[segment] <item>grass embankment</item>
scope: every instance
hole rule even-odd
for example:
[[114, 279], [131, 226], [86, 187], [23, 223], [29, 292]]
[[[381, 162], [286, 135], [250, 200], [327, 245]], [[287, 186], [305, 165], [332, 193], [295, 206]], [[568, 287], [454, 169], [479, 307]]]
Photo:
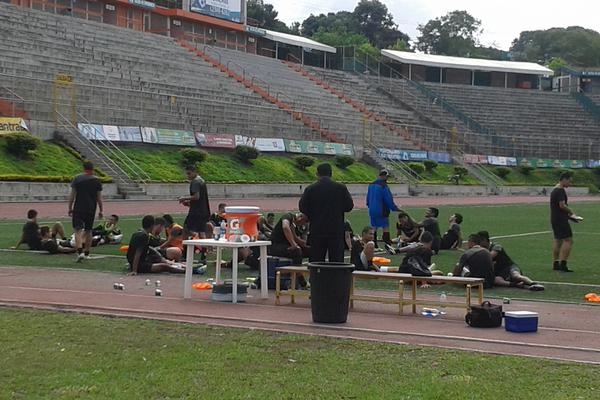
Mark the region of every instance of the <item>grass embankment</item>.
[[[556, 184], [560, 175], [566, 169], [535, 169], [528, 174], [522, 174], [520, 167], [507, 168], [511, 171], [503, 180], [506, 185], [519, 186], [552, 186]], [[574, 185], [589, 187], [591, 192], [597, 193], [600, 186], [600, 174], [593, 169], [576, 169], [571, 171], [574, 177]], [[492, 172], [496, 174], [499, 167], [490, 167], [486, 167]]]
[[8, 309], [0, 311], [0, 329], [3, 341], [0, 399], [241, 399], [466, 399], [580, 399], [595, 398], [598, 367], [538, 359], [491, 355], [420, 347], [221, 328], [157, 321], [119, 319], [91, 316]]
[[[320, 156], [314, 165], [303, 171], [297, 167], [292, 157], [288, 155], [271, 155], [263, 153], [250, 164], [246, 164], [237, 159], [232, 151], [208, 151], [208, 158], [199, 165], [200, 175], [209, 182], [216, 183], [303, 183], [314, 182], [316, 174], [316, 167], [319, 162], [330, 162], [334, 169], [333, 173], [335, 180], [348, 183], [364, 183], [371, 182], [377, 175], [377, 169], [362, 162], [356, 162], [344, 170], [335, 166], [333, 157]], [[156, 146], [131, 147], [125, 146], [120, 149], [137, 164], [148, 173], [153, 180], [159, 182], [186, 182], [181, 166], [182, 158], [179, 152], [180, 147]]]
[[[456, 212], [461, 213], [465, 219], [462, 225], [463, 237], [480, 230], [488, 230], [493, 237], [502, 236], [496, 241], [505, 246], [509, 255], [522, 269], [525, 274], [539, 281], [552, 282], [543, 293], [510, 288], [486, 289], [485, 294], [487, 298], [527, 298], [539, 300], [554, 300], [574, 302], [582, 302], [585, 294], [600, 291], [600, 286], [584, 286], [589, 285], [600, 285], [600, 263], [597, 256], [597, 240], [600, 232], [592, 222], [600, 218], [600, 210], [596, 204], [584, 203], [579, 205], [574, 198], [572, 204], [574, 210], [587, 219], [584, 223], [573, 225], [575, 244], [569, 265], [576, 272], [567, 274], [553, 272], [551, 254], [552, 237], [549, 226], [547, 205], [533, 205], [461, 207], [450, 206], [440, 207], [440, 227], [443, 233], [447, 228], [447, 217]], [[23, 266], [41, 266], [51, 268], [69, 268], [122, 273], [126, 273], [126, 261], [118, 246], [103, 246], [92, 249], [93, 255], [112, 255], [108, 258], [87, 260], [83, 263], [75, 263], [74, 255], [52, 256], [26, 252], [2, 252], [0, 265]], [[0, 230], [0, 249], [6, 249], [15, 244], [20, 234], [23, 221], [4, 221]], [[451, 272], [462, 253], [458, 251], [443, 251], [433, 260], [444, 273]], [[141, 217], [130, 217], [122, 216], [120, 224], [127, 244], [132, 233], [139, 229]], [[349, 214], [348, 218], [357, 234], [368, 224], [367, 211], [357, 210]], [[442, 292], [465, 294], [460, 290], [442, 285], [423, 290], [438, 295]], [[364, 286], [369, 288], [395, 290], [393, 284], [364, 282]], [[424, 214], [425, 208], [406, 208], [415, 219], [421, 219]], [[257, 276], [257, 272], [240, 267], [240, 279], [250, 276]], [[207, 276], [214, 276], [214, 264], [210, 263]], [[401, 257], [392, 255], [393, 265], [399, 265]], [[66, 230], [70, 232], [70, 221], [64, 220]], [[46, 219], [41, 215], [41, 220], [50, 223], [55, 221]], [[184, 217], [179, 215], [175, 219], [181, 223]], [[394, 213], [391, 217], [392, 227], [396, 218]], [[575, 285], [561, 285], [564, 281]]]
[[[424, 179], [419, 183], [424, 184], [453, 184], [449, 178], [455, 175], [454, 169], [455, 165], [447, 164], [439, 164], [436, 168], [431, 171], [425, 171], [419, 175]], [[460, 185], [481, 185], [482, 183], [476, 178], [470, 175], [465, 175], [459, 180]]]
[[[76, 152], [53, 142], [42, 142], [29, 159], [21, 159], [16, 157], [7, 150], [5, 142], [0, 139], [0, 181], [18, 181], [41, 182], [70, 182], [76, 174], [81, 173], [81, 160]], [[106, 182], [111, 180], [100, 171], [96, 171]]]

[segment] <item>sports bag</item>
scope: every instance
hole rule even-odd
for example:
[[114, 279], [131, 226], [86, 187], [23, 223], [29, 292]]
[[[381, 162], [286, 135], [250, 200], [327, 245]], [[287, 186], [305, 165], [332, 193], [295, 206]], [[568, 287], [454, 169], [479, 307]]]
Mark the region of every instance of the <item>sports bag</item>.
[[491, 304], [488, 300], [479, 305], [475, 305], [471, 306], [471, 310], [465, 315], [465, 321], [470, 327], [487, 328], [501, 327], [503, 314], [501, 305], [497, 305]]
[[432, 274], [428, 267], [421, 257], [413, 255], [405, 257], [399, 271], [401, 273], [406, 273], [416, 276], [431, 277]]

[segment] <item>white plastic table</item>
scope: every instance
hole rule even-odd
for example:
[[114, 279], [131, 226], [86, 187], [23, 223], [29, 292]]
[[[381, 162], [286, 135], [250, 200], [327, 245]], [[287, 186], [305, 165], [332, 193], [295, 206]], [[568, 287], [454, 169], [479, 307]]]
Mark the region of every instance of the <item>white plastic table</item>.
[[232, 271], [232, 302], [237, 303], [238, 254], [238, 249], [246, 247], [260, 247], [260, 262], [261, 298], [268, 298], [267, 254], [267, 247], [272, 243], [269, 241], [258, 241], [245, 243], [224, 241], [211, 239], [196, 239], [194, 240], [184, 240], [183, 245], [187, 247], [186, 258], [186, 266], [184, 288], [184, 298], [187, 299], [191, 298], [192, 280], [192, 274], [194, 251], [195, 246], [210, 247], [216, 248], [216, 274], [215, 278], [217, 283], [221, 282], [220, 277], [222, 257], [222, 248], [230, 248], [233, 250]]

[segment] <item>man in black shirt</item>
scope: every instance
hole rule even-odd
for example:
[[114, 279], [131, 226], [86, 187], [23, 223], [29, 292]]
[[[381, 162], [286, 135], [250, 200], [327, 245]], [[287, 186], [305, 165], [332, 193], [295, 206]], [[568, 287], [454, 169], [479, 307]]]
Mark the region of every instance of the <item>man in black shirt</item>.
[[195, 166], [187, 166], [185, 170], [187, 178], [190, 182], [189, 192], [190, 196], [184, 196], [179, 198], [179, 202], [185, 206], [189, 207], [189, 211], [184, 223], [184, 227], [186, 231], [186, 236], [198, 234], [200, 238], [206, 238], [206, 230], [210, 215], [210, 208], [206, 183], [198, 174]]
[[60, 236], [60, 238], [65, 239], [64, 226], [59, 222], [53, 225], [51, 229], [48, 227], [39, 227], [37, 220], [38, 212], [31, 208], [27, 213], [27, 220], [22, 229], [22, 234], [17, 244], [11, 249], [18, 249], [23, 244], [27, 244], [30, 250], [42, 250], [42, 238], [41, 229], [46, 228], [50, 233], [51, 238], [55, 239]]
[[370, 270], [374, 269], [372, 260], [373, 260], [375, 250], [374, 235], [374, 228], [368, 226], [363, 228], [361, 233], [361, 237], [353, 237], [351, 245], [351, 263], [354, 264], [356, 270]]
[[93, 173], [93, 164], [86, 160], [83, 164], [84, 173], [75, 177], [71, 184], [71, 191], [68, 203], [68, 215], [72, 217], [72, 223], [75, 234], [75, 247], [77, 251], [77, 256], [76, 261], [80, 262], [84, 259], [89, 257], [90, 249], [92, 245], [92, 233], [97, 205], [99, 209], [98, 217], [103, 218], [103, 206], [101, 193], [102, 189], [102, 185], [100, 181]]
[[451, 216], [449, 220], [449, 228], [442, 238], [440, 245], [440, 249], [444, 250], [455, 249], [459, 248], [462, 244], [462, 241], [460, 225], [464, 219], [461, 214], [456, 213]]
[[491, 254], [489, 250], [481, 246], [482, 242], [482, 238], [479, 236], [474, 234], [469, 236], [468, 245], [468, 250], [462, 255], [453, 272], [453, 275], [458, 276], [480, 278], [484, 278], [484, 288], [489, 288], [493, 287], [495, 278], [494, 273], [492, 258]]
[[227, 220], [225, 218], [224, 219], [226, 203], [221, 203], [218, 205], [218, 209], [217, 213], [214, 213], [210, 215], [209, 221], [211, 225], [211, 228], [220, 227], [221, 223]]
[[257, 223], [259, 232], [262, 240], [270, 240], [272, 232], [274, 228], [274, 220], [275, 216], [274, 213], [268, 213], [265, 219], [264, 215], [259, 218]]
[[312, 262], [325, 261], [327, 253], [329, 262], [344, 262], [344, 214], [351, 211], [354, 205], [351, 195], [345, 185], [335, 182], [331, 179], [332, 171], [330, 164], [324, 163], [317, 167], [317, 173], [319, 180], [306, 188], [299, 202], [299, 210], [305, 214], [310, 222], [310, 230], [308, 241], [310, 248], [309, 260]]
[[40, 249], [46, 251], [51, 254], [68, 254], [73, 253], [77, 250], [71, 247], [65, 247], [56, 242], [56, 238], [53, 238], [51, 232], [50, 228], [47, 226], [42, 226], [40, 229], [41, 240], [41, 244]]
[[425, 231], [430, 233], [433, 237], [432, 250], [434, 254], [438, 254], [440, 248], [441, 242], [441, 235], [438, 221], [437, 219], [439, 215], [439, 210], [434, 207], [429, 207], [425, 214], [425, 218], [420, 225]]
[[495, 276], [495, 280], [494, 284], [497, 286], [506, 287], [512, 286], [522, 288], [526, 288], [535, 291], [539, 291], [544, 290], [544, 287], [533, 281], [526, 276], [522, 275], [520, 267], [510, 258], [503, 247], [499, 244], [490, 242], [488, 231], [481, 231], [476, 234], [481, 237], [482, 241], [481, 246], [488, 249], [491, 253]]
[[304, 241], [297, 236], [296, 231], [297, 226], [301, 227], [307, 224], [307, 219], [305, 215], [301, 213], [288, 213], [283, 215], [273, 229], [271, 236], [271, 245], [268, 249], [268, 255], [291, 258], [294, 265], [298, 265], [302, 264], [302, 260], [308, 251]]
[[130, 266], [130, 271], [129, 275], [135, 275], [138, 273], [157, 273], [164, 272], [181, 273], [186, 271], [182, 268], [179, 268], [165, 259], [155, 250], [150, 248], [150, 234], [155, 225], [155, 220], [153, 216], [147, 215], [142, 220], [142, 229], [132, 235], [127, 253], [127, 259]]
[[572, 176], [570, 172], [563, 172], [558, 183], [551, 192], [550, 197], [551, 224], [554, 236], [553, 247], [553, 270], [563, 272], [573, 272], [567, 267], [567, 262], [573, 245], [572, 232], [569, 221], [574, 215], [568, 206], [568, 197], [565, 189], [569, 187], [572, 183]]

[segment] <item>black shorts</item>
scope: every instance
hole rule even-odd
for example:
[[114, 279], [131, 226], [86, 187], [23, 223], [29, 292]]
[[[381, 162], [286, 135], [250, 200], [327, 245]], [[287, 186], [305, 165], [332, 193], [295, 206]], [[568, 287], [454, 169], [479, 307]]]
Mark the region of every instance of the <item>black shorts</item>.
[[516, 273], [520, 274], [522, 272], [521, 271], [517, 264], [513, 264], [508, 267], [503, 269], [503, 270], [498, 272], [496, 275], [503, 278], [505, 281], [509, 281], [509, 282], [513, 280], [513, 275], [517, 274]]
[[152, 267], [153, 263], [151, 261], [147, 260], [142, 260], [138, 268], [138, 273], [152, 273]]
[[95, 217], [95, 213], [80, 213], [74, 212], [72, 216], [72, 225], [74, 230], [81, 230], [92, 231]]
[[188, 232], [203, 233], [207, 231], [207, 227], [208, 219], [200, 215], [195, 215], [189, 214], [186, 218], [184, 222], [184, 227]]
[[572, 238], [573, 234], [572, 233], [571, 227], [567, 219], [564, 221], [556, 222], [552, 222], [552, 227], [554, 239], [558, 240], [562, 240]]
[[41, 249], [46, 251], [51, 254], [57, 254], [58, 252], [58, 244], [53, 240], [47, 240], [41, 243]]

